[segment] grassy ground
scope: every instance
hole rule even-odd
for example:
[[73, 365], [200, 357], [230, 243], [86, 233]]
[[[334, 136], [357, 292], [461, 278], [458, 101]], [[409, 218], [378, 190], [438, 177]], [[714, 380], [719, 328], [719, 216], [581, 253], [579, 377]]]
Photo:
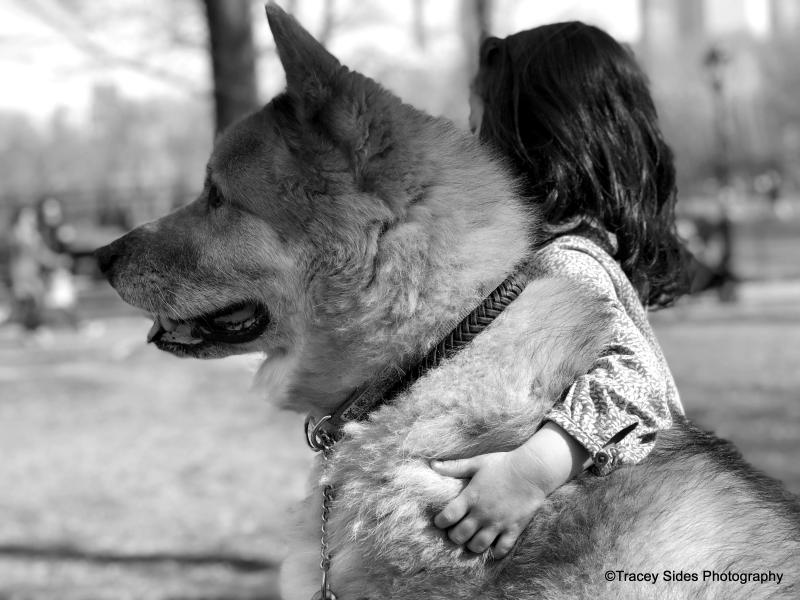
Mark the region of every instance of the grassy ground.
[[[284, 551], [280, 535], [290, 510], [301, 498], [310, 457], [301, 439], [301, 417], [278, 413], [248, 391], [253, 362], [248, 358], [208, 362], [178, 360], [143, 345], [148, 322], [132, 315], [102, 318], [80, 332], [61, 331], [24, 342], [9, 329], [0, 333], [0, 599], [268, 599], [276, 597], [275, 566]], [[751, 462], [800, 491], [800, 293], [765, 287], [744, 289], [740, 303], [722, 306], [710, 298], [652, 316], [682, 393], [689, 416], [735, 442]], [[103, 314], [104, 301], [88, 298], [86, 307], [93, 314]], [[115, 306], [105, 314], [120, 315]]]
[[139, 317], [104, 319], [83, 332], [62, 331], [21, 345], [15, 335], [0, 340], [0, 515], [0, 598], [275, 598], [274, 564], [282, 557], [281, 529], [290, 507], [303, 496], [304, 477], [310, 458], [301, 439], [300, 417], [277, 412], [248, 391], [253, 369], [252, 358], [209, 362], [181, 361], [143, 344], [148, 323]]
[[800, 284], [788, 293], [774, 289], [753, 287], [737, 304], [721, 305], [710, 299], [656, 313], [651, 317], [679, 387], [688, 416], [703, 426], [734, 442], [750, 462], [767, 473], [782, 480], [791, 491], [800, 495], [800, 357]]

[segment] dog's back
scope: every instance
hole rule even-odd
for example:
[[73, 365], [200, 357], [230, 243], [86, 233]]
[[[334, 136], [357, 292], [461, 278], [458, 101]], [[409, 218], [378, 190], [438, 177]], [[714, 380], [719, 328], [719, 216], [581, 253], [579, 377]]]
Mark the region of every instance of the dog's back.
[[[518, 553], [511, 559], [519, 574], [530, 571], [558, 574], [538, 580], [543, 598], [712, 598], [716, 599], [795, 598], [800, 591], [800, 510], [796, 501], [775, 481], [757, 472], [744, 461], [733, 446], [679, 417], [671, 430], [661, 433], [652, 454], [636, 468], [621, 469], [604, 478], [584, 477], [575, 482], [576, 493], [566, 489], [555, 494], [550, 518], [535, 519]], [[496, 584], [505, 590], [505, 573]]]

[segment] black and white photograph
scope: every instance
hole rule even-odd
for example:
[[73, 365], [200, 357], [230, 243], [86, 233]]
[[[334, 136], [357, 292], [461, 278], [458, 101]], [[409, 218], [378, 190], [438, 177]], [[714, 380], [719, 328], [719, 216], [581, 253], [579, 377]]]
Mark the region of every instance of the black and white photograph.
[[0, 556], [0, 600], [794, 600], [800, 597], [800, 0], [0, 0]]

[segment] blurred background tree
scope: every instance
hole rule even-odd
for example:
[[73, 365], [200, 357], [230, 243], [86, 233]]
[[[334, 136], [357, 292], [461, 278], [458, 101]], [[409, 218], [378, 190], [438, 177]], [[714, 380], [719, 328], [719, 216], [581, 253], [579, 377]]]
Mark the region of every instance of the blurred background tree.
[[[26, 65], [42, 79], [59, 79], [68, 93], [52, 94], [48, 100], [32, 95], [39, 109], [30, 111], [21, 101], [0, 103], [0, 222], [5, 222], [13, 206], [34, 202], [45, 194], [58, 194], [71, 220], [109, 222], [109, 215], [128, 213], [124, 225], [148, 219], [190, 199], [200, 187], [204, 165], [214, 134], [279, 91], [283, 83], [259, 0], [176, 0], [170, 3], [136, 0], [97, 3], [86, 0], [13, 0], [6, 32], [0, 34], [3, 64], [14, 68], [7, 82]], [[616, 0], [598, 5], [582, 0], [555, 7], [521, 0], [451, 0], [359, 3], [354, 0], [292, 0], [284, 4], [346, 64], [377, 79], [408, 102], [466, 125], [467, 87], [476, 67], [478, 42], [489, 33], [502, 35], [543, 22], [576, 18], [597, 23], [629, 42], [650, 75], [665, 132], [677, 157], [682, 206], [691, 212], [709, 210], [724, 182], [738, 208], [753, 209], [762, 197], [796, 198], [800, 184], [800, 85], [799, 42], [794, 34], [800, 26], [800, 3], [790, 0]], [[704, 60], [713, 46], [726, 59], [712, 67]], [[74, 88], [82, 81], [84, 90], [76, 101]], [[721, 183], [720, 168], [729, 173]]]
[[251, 4], [250, 0], [204, 0], [209, 36], [209, 49], [212, 66], [216, 125], [216, 132], [221, 131], [241, 117], [258, 108], [258, 99], [256, 77], [256, 57], [252, 31]]

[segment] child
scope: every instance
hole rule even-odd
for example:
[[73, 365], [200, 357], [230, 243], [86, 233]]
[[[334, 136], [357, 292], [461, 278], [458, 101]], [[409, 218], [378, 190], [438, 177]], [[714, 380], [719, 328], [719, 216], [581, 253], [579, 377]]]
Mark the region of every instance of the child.
[[683, 291], [682, 255], [674, 223], [675, 175], [671, 152], [662, 137], [646, 78], [629, 51], [600, 29], [575, 22], [543, 26], [501, 39], [489, 38], [482, 44], [479, 71], [472, 87], [470, 125], [482, 140], [501, 151], [520, 180], [525, 195], [539, 207], [548, 239], [536, 254], [539, 275], [566, 278], [597, 290], [614, 307], [614, 339], [587, 374], [577, 379], [551, 411], [543, 427], [525, 444], [510, 452], [493, 453], [462, 460], [433, 462], [433, 468], [442, 475], [471, 479], [465, 489], [435, 517], [435, 525], [447, 530], [451, 541], [477, 553], [491, 548], [495, 559], [505, 556], [547, 496], [589, 466], [599, 475], [643, 460], [652, 449], [657, 431], [671, 427], [673, 413], [683, 413], [677, 390], [646, 316], [644, 306], [667, 306]]

